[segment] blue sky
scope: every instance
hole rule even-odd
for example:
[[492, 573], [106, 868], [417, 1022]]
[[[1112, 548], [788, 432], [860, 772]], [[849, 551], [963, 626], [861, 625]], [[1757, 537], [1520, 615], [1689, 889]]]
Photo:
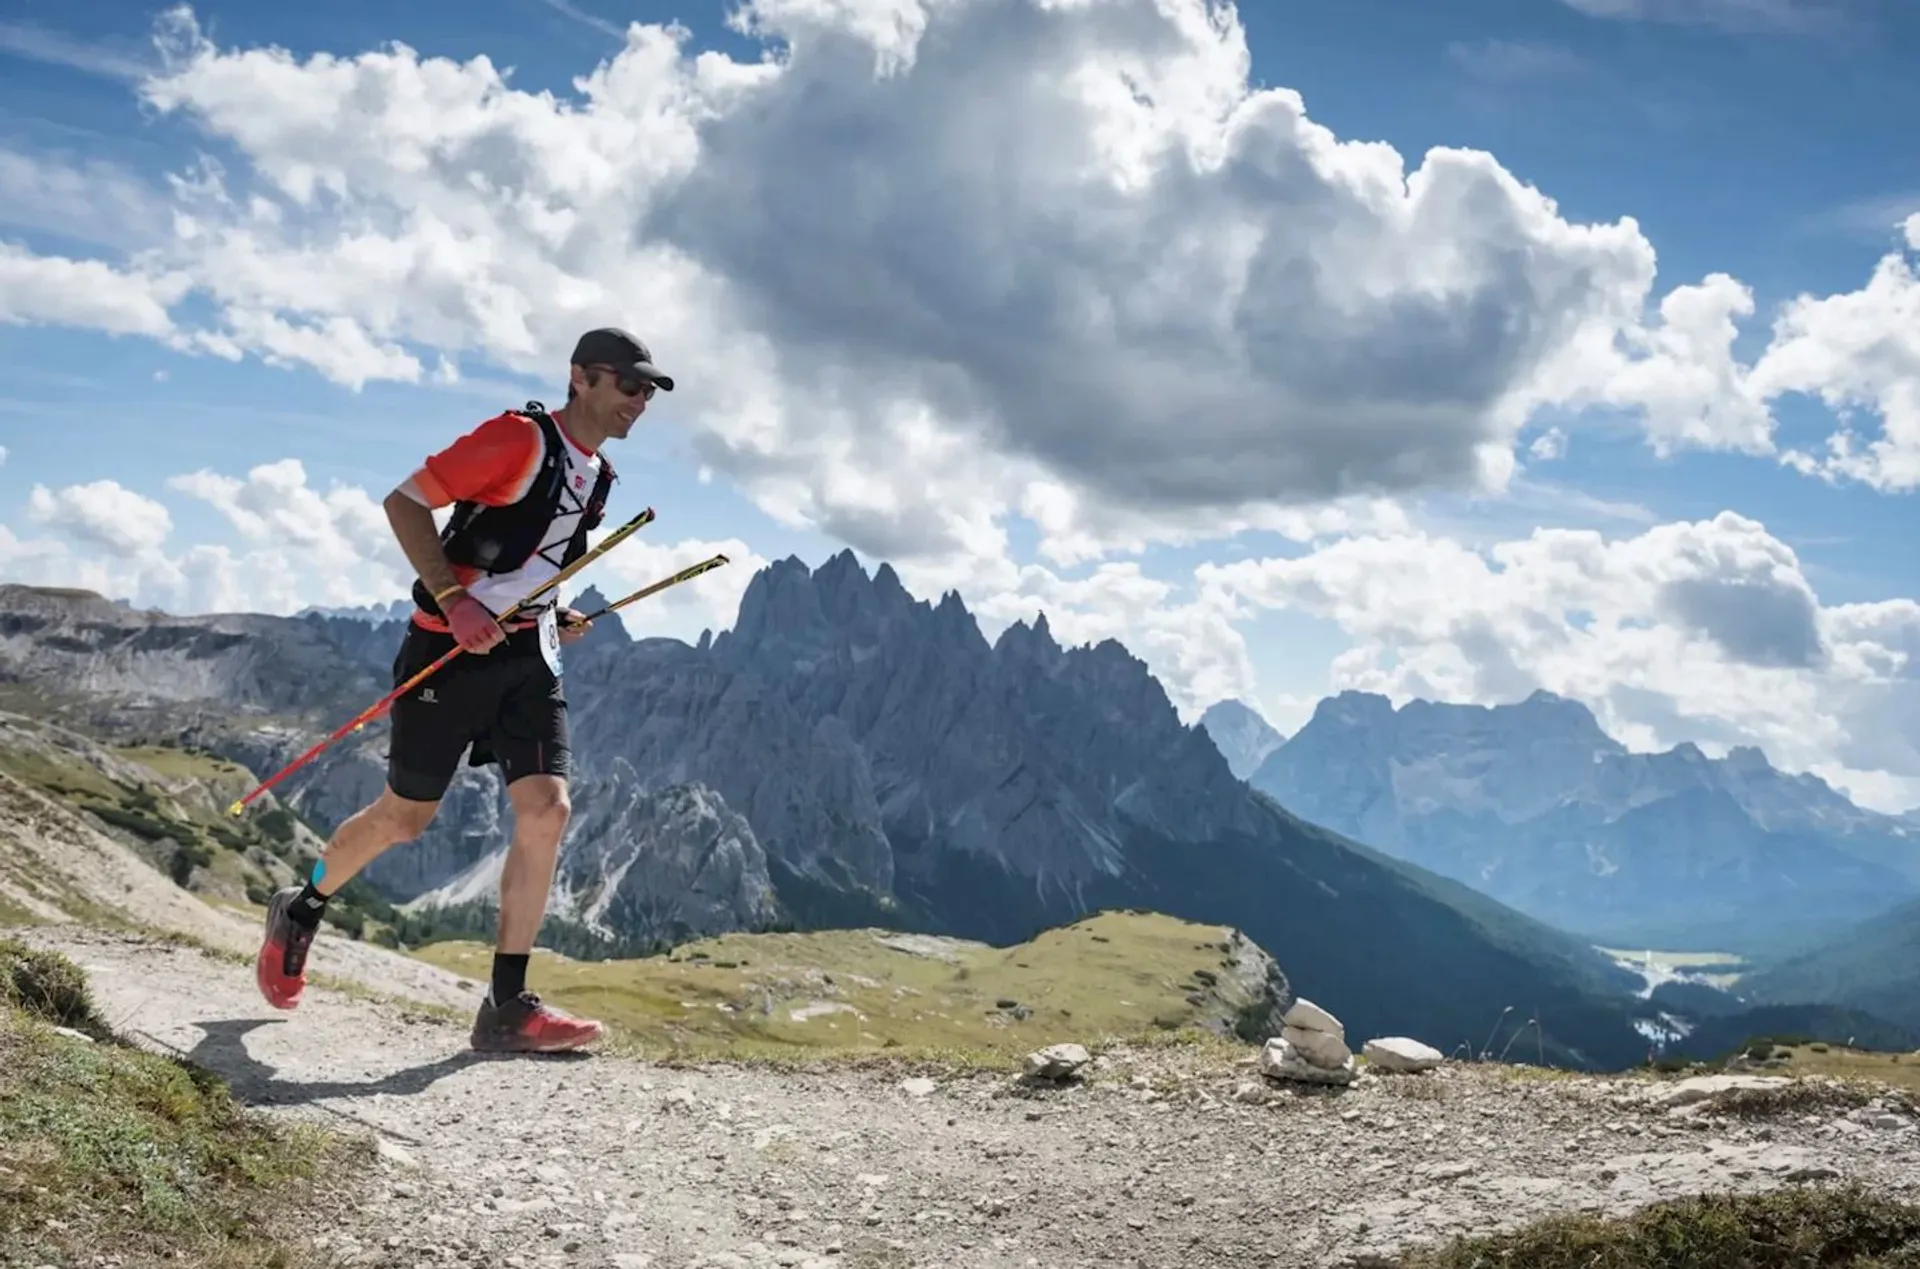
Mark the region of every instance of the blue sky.
[[[995, 515], [1008, 546], [913, 521], [914, 485], [876, 505], [847, 475], [895, 462], [871, 446], [755, 463], [704, 389], [663, 397], [619, 453], [628, 496], [659, 510], [658, 542], [818, 560], [845, 545], [918, 564], [923, 593], [957, 584], [991, 627], [1032, 607], [1080, 603], [1055, 629], [1127, 638], [1190, 710], [1229, 690], [1293, 727], [1316, 698], [1342, 685], [1482, 699], [1531, 683], [1585, 696], [1616, 733], [1648, 745], [1732, 731], [1794, 765], [1854, 779], [1892, 805], [1920, 795], [1920, 739], [1886, 723], [1884, 701], [1912, 681], [1833, 680], [1834, 666], [1756, 667], [1723, 657], [1712, 690], [1645, 680], [1643, 631], [1672, 613], [1627, 611], [1674, 569], [1711, 559], [1835, 606], [1884, 605], [1832, 635], [1836, 665], [1919, 644], [1899, 603], [1920, 593], [1916, 553], [1894, 548], [1920, 527], [1912, 488], [1809, 475], [1781, 462], [1777, 450], [1821, 451], [1836, 414], [1799, 391], [1770, 395], [1775, 454], [1696, 447], [1656, 455], [1632, 399], [1562, 411], [1564, 456], [1532, 458], [1542, 421], [1512, 439], [1523, 470], [1504, 490], [1472, 495], [1435, 460], [1386, 461], [1396, 423], [1346, 456], [1344, 469], [1384, 479], [1398, 525], [1301, 539], [1262, 528], [1207, 530], [1211, 507], [1228, 526], [1239, 500], [1271, 488], [1268, 507], [1302, 506], [1313, 479], [1276, 466], [1269, 486], [1206, 474], [1202, 493], [1120, 463], [1143, 433], [1077, 442], [1050, 435], [1052, 406], [1025, 414], [989, 389], [984, 347], [967, 395], [900, 397], [996, 417], [1006, 450], [1120, 516], [1130, 489], [1159, 504], [1145, 541], [1105, 556], [1168, 589], [1070, 588], [1099, 574], [1100, 561], [1036, 554], [1043, 533], [997, 492], [953, 516]], [[1253, 86], [1298, 89], [1311, 119], [1343, 141], [1384, 141], [1413, 169], [1432, 146], [1484, 150], [1576, 225], [1631, 218], [1658, 257], [1648, 309], [1673, 289], [1724, 272], [1752, 289], [1733, 354], [1748, 369], [1768, 352], [1773, 315], [1796, 296], [1858, 292], [1920, 206], [1909, 122], [1920, 113], [1920, 7], [1868, 0], [1643, 0], [1637, 5], [1564, 0], [1264, 2], [1241, 8]], [[168, 479], [204, 468], [241, 481], [254, 466], [297, 457], [310, 489], [355, 485], [375, 500], [425, 452], [501, 408], [558, 392], [565, 319], [538, 326], [552, 356], [493, 355], [479, 333], [457, 357], [462, 383], [342, 382], [314, 364], [264, 365], [254, 345], [237, 362], [49, 311], [48, 302], [0, 331], [0, 526], [43, 547], [0, 565], [33, 581], [76, 560], [149, 603], [189, 594], [160, 581], [193, 545], [252, 550], [261, 566], [316, 567], [314, 560], [244, 536], [217, 502], [169, 488]], [[0, 27], [0, 239], [36, 256], [127, 263], [155, 244], [178, 254], [167, 177], [215, 154], [232, 192], [274, 189], [264, 145], [300, 143], [293, 125], [249, 140], [236, 77], [185, 76], [172, 112], [139, 100], [140, 76], [157, 73], [151, 5], [16, 3]], [[881, 294], [816, 292], [822, 329], [780, 284], [747, 275], [774, 243], [828, 261], [849, 244], [798, 237], [821, 222], [751, 223], [741, 196], [741, 225], [691, 224], [684, 195], [605, 240], [641, 251], [653, 233], [727, 278], [726, 296], [677, 326], [645, 271], [612, 287], [627, 321], [700, 382], [730, 374], [734, 321], [793, 357], [763, 379], [781, 444], [812, 443], [808, 412], [845, 414], [849, 436], [868, 436], [913, 349], [843, 314], [886, 307]], [[621, 52], [627, 23], [680, 23], [689, 44], [755, 61], [760, 45], [729, 28], [722, 6], [522, 0], [397, 7], [348, 1], [319, 7], [195, 4], [205, 70], [261, 46], [351, 58], [399, 40], [425, 57], [492, 57], [519, 91], [571, 96], [573, 79]], [[1619, 553], [1593, 603], [1618, 606], [1619, 639], [1602, 650], [1567, 641], [1521, 649], [1538, 589], [1435, 618], [1380, 609], [1350, 566], [1359, 539], [1489, 546], [1548, 528], [1593, 530], [1616, 542], [1729, 511], [1763, 527], [1760, 539]], [[167, 507], [171, 529], [159, 543], [104, 531], [67, 487], [103, 480]], [[286, 244], [391, 221], [379, 202], [295, 214]], [[910, 311], [972, 357], [977, 309], [920, 290]], [[1032, 73], [1027, 60], [928, 41], [911, 76], [938, 77], [945, 58], [974, 57], [970, 75]], [[739, 572], [700, 601], [661, 611], [659, 628], [686, 635], [726, 616]], [[1164, 384], [1128, 427], [1173, 417], [1212, 375], [1196, 351], [1193, 378]], [[1035, 401], [1093, 402], [1099, 391], [1030, 355]], [[200, 286], [170, 309], [177, 330], [220, 328], [220, 309]], [[368, 304], [351, 319], [433, 364], [438, 352], [419, 324], [375, 332]], [[1820, 727], [1798, 725], [1767, 697], [1835, 703]], [[925, 229], [892, 259], [896, 275], [947, 249]], [[1710, 622], [1672, 636], [1679, 661], [1717, 646]], [[1282, 410], [1257, 454], [1308, 445]], [[1471, 218], [1441, 226], [1451, 242], [1491, 241], [1502, 231]], [[804, 176], [755, 180], [701, 159], [743, 189], [806, 189]], [[319, 597], [283, 580], [261, 588], [262, 608]], [[1344, 408], [1389, 410], [1360, 385], [1325, 390]], [[831, 382], [793, 376], [826, 350], [847, 372]], [[261, 88], [294, 120], [302, 105], [284, 78]], [[1632, 713], [1649, 688], [1677, 703], [1673, 717]], [[919, 127], [876, 113], [875, 147]], [[793, 97], [796, 137], [833, 145]], [[1208, 623], [1207, 597], [1240, 604], [1229, 627]], [[859, 15], [915, 5], [844, 5], [856, 36]], [[1290, 329], [1331, 342], [1308, 310]], [[1438, 245], [1398, 266], [1402, 276], [1445, 253]], [[1880, 435], [1871, 410], [1853, 421], [1863, 441]], [[761, 6], [772, 26], [799, 21], [782, 5]], [[989, 162], [940, 179], [988, 181]], [[1889, 309], [1890, 338], [1920, 342]], [[1356, 366], [1381, 351], [1354, 335]], [[943, 473], [964, 494], [969, 466]], [[1485, 414], [1453, 421], [1464, 439]], [[1140, 284], [1116, 270], [1112, 294]], [[1759, 688], [1757, 673], [1799, 676]]]

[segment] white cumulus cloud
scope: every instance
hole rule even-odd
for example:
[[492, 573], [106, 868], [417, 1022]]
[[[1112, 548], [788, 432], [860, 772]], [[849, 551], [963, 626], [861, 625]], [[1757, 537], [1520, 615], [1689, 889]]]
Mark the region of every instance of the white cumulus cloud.
[[[1722, 274], [1655, 296], [1655, 250], [1634, 222], [1577, 224], [1484, 152], [1438, 147], [1412, 161], [1384, 143], [1334, 136], [1290, 89], [1256, 87], [1239, 17], [1198, 0], [930, 0], [877, 7], [759, 1], [738, 22], [775, 52], [751, 63], [687, 47], [684, 29], [634, 23], [620, 51], [582, 74], [572, 95], [518, 89], [491, 59], [427, 58], [404, 46], [310, 54], [214, 44], [184, 8], [161, 19], [162, 68], [139, 84], [143, 103], [198, 128], [213, 154], [170, 182], [171, 237], [128, 261], [39, 260], [11, 247], [0, 266], [46, 275], [9, 291], [17, 320], [89, 320], [209, 353], [306, 367], [348, 385], [456, 374], [459, 358], [551, 376], [579, 329], [613, 320], [643, 331], [683, 383], [672, 404], [709, 468], [733, 477], [773, 514], [890, 558], [955, 551], [1020, 515], [1044, 517], [1050, 554], [1063, 564], [1190, 532], [1197, 521], [1246, 524], [1433, 489], [1501, 490], [1535, 405], [1601, 405], [1642, 413], [1653, 444], [1774, 452], [1769, 400], [1789, 389], [1898, 410], [1915, 376], [1898, 364], [1794, 355], [1799, 373], [1732, 357], [1738, 323], [1757, 319], [1746, 287]], [[1854, 447], [1825, 469], [1899, 488], [1901, 463]], [[1828, 297], [1781, 320], [1812, 329]], [[1831, 347], [1838, 313], [1805, 339]], [[188, 320], [189, 293], [214, 316]]]
[[159, 549], [172, 531], [171, 517], [164, 506], [107, 478], [54, 490], [38, 483], [31, 489], [27, 504], [28, 518], [39, 524], [59, 529], [120, 556], [134, 556]]
[[[617, 618], [632, 637], [667, 636], [693, 641], [705, 630], [719, 631], [732, 626], [742, 594], [754, 575], [769, 561], [741, 539], [712, 540], [688, 539], [666, 542], [646, 536], [655, 530], [649, 525], [616, 545], [563, 589], [571, 602], [590, 585], [612, 604], [646, 587], [650, 587], [716, 555], [727, 556], [726, 564], [658, 591], [619, 610]], [[589, 539], [596, 545], [614, 525], [610, 524]]]
[[[178, 612], [251, 611], [287, 615], [309, 607], [384, 606], [407, 595], [414, 578], [377, 499], [360, 487], [338, 484], [324, 490], [311, 485], [303, 463], [291, 458], [254, 466], [238, 476], [202, 468], [165, 481], [168, 493], [213, 507], [230, 525], [237, 544], [200, 543], [168, 548], [174, 518], [165, 503], [107, 479], [55, 489], [36, 484], [26, 501], [25, 518], [44, 533], [27, 538], [0, 522], [0, 578], [34, 584], [85, 587], [116, 598]], [[609, 552], [566, 588], [574, 596], [591, 583], [612, 601], [719, 553], [730, 563], [622, 609], [618, 617], [635, 637], [663, 634], [690, 639], [731, 625], [742, 590], [767, 559], [742, 540], [656, 540], [644, 529]]]

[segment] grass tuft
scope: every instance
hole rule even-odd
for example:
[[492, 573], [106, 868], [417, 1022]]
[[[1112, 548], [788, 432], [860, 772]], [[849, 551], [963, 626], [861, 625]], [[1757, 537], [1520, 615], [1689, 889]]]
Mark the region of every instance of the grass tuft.
[[1656, 1203], [1619, 1219], [1577, 1214], [1555, 1216], [1519, 1229], [1401, 1253], [1393, 1269], [1756, 1269], [1761, 1266], [1791, 1266], [1824, 1269], [1920, 1269], [1920, 1207], [1851, 1187], [1800, 1187], [1745, 1195], [1704, 1195]]
[[98, 1040], [110, 1038], [110, 1031], [98, 1012], [83, 970], [66, 957], [32, 947], [14, 938], [0, 939], [0, 1005], [50, 1025], [74, 1029]]
[[[328, 1263], [293, 1242], [285, 1232], [330, 1196], [331, 1179], [363, 1174], [371, 1160], [368, 1144], [269, 1119], [240, 1105], [217, 1076], [189, 1062], [145, 1051], [114, 1038], [94, 1013], [83, 970], [56, 955], [0, 940], [6, 1000], [0, 1003], [0, 1228], [6, 1229], [5, 1262], [29, 1265], [93, 1263], [95, 1252], [109, 1248], [123, 1265], [187, 1264], [208, 1269], [305, 1269]], [[100, 1038], [88, 1042], [54, 1029], [69, 1026]]]
[[1796, 1079], [1777, 1087], [1733, 1088], [1720, 1091], [1704, 1099], [1700, 1108], [1702, 1112], [1750, 1120], [1761, 1120], [1799, 1114], [1817, 1114], [1830, 1115], [1860, 1109], [1880, 1100], [1894, 1100], [1907, 1104], [1912, 1100], [1895, 1090], [1886, 1090], [1848, 1081], [1817, 1079]]

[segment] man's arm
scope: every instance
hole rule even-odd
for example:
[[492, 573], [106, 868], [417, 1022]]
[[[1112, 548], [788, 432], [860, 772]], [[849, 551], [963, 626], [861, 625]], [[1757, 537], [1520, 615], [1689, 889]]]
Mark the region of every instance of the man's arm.
[[466, 652], [482, 654], [503, 641], [506, 635], [492, 613], [465, 591], [458, 581], [442, 547], [432, 513], [414, 479], [409, 479], [388, 494], [383, 505], [398, 543], [444, 615], [453, 638]]
[[460, 584], [442, 548], [432, 512], [461, 500], [496, 506], [520, 498], [539, 469], [542, 443], [536, 425], [524, 417], [506, 414], [492, 418], [429, 457], [384, 499], [384, 509], [399, 546], [430, 594], [439, 596]]
[[406, 557], [431, 594], [438, 596], [460, 584], [442, 546], [432, 512], [413, 479], [409, 478], [384, 499], [384, 509], [397, 541]]

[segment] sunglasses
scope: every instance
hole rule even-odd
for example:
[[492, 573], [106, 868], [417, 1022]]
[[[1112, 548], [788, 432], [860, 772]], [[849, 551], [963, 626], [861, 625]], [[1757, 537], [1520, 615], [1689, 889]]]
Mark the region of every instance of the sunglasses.
[[628, 397], [639, 396], [650, 401], [657, 390], [657, 384], [651, 380], [630, 372], [623, 373], [616, 367], [609, 365], [594, 365], [591, 369], [604, 371], [616, 375], [615, 386], [619, 392]]

